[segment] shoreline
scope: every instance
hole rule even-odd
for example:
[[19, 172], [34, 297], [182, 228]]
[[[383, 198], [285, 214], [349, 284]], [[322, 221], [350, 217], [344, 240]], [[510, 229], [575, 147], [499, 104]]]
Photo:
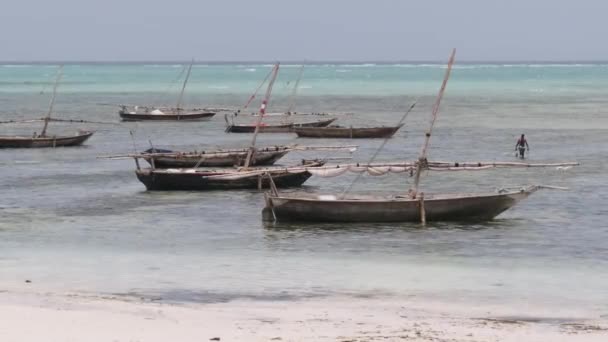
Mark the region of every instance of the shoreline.
[[512, 308], [496, 305], [469, 304], [443, 300], [439, 301], [412, 297], [383, 295], [376, 297], [350, 296], [336, 296], [277, 301], [242, 299], [208, 304], [194, 303], [171, 303], [124, 295], [100, 295], [81, 293], [57, 293], [32, 290], [28, 293], [0, 289], [0, 341], [138, 341], [142, 342], [193, 341], [270, 341], [471, 341], [605, 341], [608, 337], [608, 315], [586, 316], [575, 308], [558, 311], [545, 308]]

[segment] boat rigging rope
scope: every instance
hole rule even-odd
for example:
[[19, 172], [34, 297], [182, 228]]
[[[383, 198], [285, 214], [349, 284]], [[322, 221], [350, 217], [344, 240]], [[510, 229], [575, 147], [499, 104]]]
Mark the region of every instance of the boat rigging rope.
[[[163, 100], [166, 100], [171, 90], [175, 85], [182, 77], [184, 73], [187, 69], [186, 65], [182, 65], [182, 69], [176, 78], [172, 80], [165, 90], [160, 94], [159, 98]], [[167, 102], [169, 101], [164, 101]]]
[[[374, 163], [375, 159], [379, 153], [384, 147], [388, 141], [391, 137], [390, 136], [386, 138], [385, 138], [381, 145], [379, 147], [374, 153], [370, 159], [368, 163], [369, 164]], [[408, 115], [414, 108], [418, 100], [418, 98], [417, 97], [409, 108], [404, 114], [399, 121], [397, 125], [401, 125], [404, 122]], [[362, 173], [361, 173], [357, 175], [357, 176], [343, 192], [341, 195], [342, 200], [346, 195], [352, 188], [356, 182], [360, 179]]]

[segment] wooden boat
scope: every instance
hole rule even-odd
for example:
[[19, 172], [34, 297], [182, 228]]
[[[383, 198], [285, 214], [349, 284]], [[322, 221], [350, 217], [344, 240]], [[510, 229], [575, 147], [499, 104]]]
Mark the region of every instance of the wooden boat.
[[[248, 100], [242, 109], [237, 110], [232, 116], [232, 120], [229, 120], [229, 115], [225, 114], [226, 127], [225, 132], [230, 133], [253, 133], [256, 129], [256, 124], [239, 124], [234, 122], [234, 118], [241, 116], [258, 116], [263, 115], [259, 112], [247, 114], [246, 110], [251, 103], [256, 97], [259, 91], [268, 79], [273, 75], [274, 68], [265, 78]], [[294, 128], [301, 127], [324, 127], [329, 125], [338, 118], [329, 118], [329, 119], [301, 122], [292, 122], [276, 124], [262, 124], [260, 121], [258, 131], [260, 133], [281, 133], [292, 132]], [[295, 110], [295, 100], [300, 80], [304, 69], [304, 65], [301, 67], [290, 98], [290, 103], [286, 112], [282, 113], [267, 113], [264, 107], [263, 116], [279, 116], [285, 118], [306, 115], [326, 116], [331, 115], [326, 113], [297, 113]]]
[[124, 107], [119, 111], [119, 115], [123, 121], [197, 121], [208, 120], [213, 117], [216, 113], [202, 110], [200, 111], [186, 111], [174, 109], [162, 110], [156, 109], [146, 112], [139, 112], [138, 109], [134, 110], [130, 110], [126, 107]]
[[[413, 187], [406, 195], [389, 197], [373, 196], [347, 196], [350, 186], [340, 195], [331, 194], [327, 195], [294, 194], [284, 195], [279, 194], [277, 188], [271, 184], [271, 192], [265, 194], [266, 205], [262, 212], [263, 219], [272, 221], [337, 222], [420, 222], [424, 224], [429, 221], [491, 220], [544, 186], [527, 186], [514, 191], [504, 190], [497, 193], [481, 193], [429, 194], [419, 191], [420, 178], [423, 170], [442, 169], [448, 171], [454, 169], [485, 169], [493, 165], [463, 166], [457, 163], [443, 166], [429, 163], [426, 157], [432, 132], [437, 116], [441, 100], [447, 84], [455, 56], [455, 49], [451, 55], [443, 82], [433, 108], [430, 128], [425, 134], [425, 140], [418, 160], [409, 169], [415, 178]], [[384, 169], [379, 172], [374, 171], [374, 176], [390, 172], [392, 165]], [[336, 170], [332, 167], [331, 176], [337, 176], [347, 170]], [[408, 166], [400, 166], [397, 172], [408, 172]], [[368, 166], [364, 168], [369, 172], [378, 168]], [[360, 165], [355, 165], [359, 173]]]
[[123, 105], [119, 111], [119, 115], [123, 121], [198, 121], [207, 120], [213, 117], [216, 113], [211, 111], [194, 109], [185, 109], [181, 106], [185, 89], [191, 73], [192, 66], [194, 62], [193, 60], [190, 64], [179, 95], [178, 98], [176, 108], [159, 108], [143, 106], [134, 106], [131, 108]]
[[62, 76], [63, 66], [59, 66], [53, 90], [53, 94], [49, 106], [47, 116], [41, 119], [18, 121], [20, 120], [9, 120], [4, 123], [44, 121], [44, 125], [40, 134], [35, 133], [31, 136], [0, 136], [0, 148], [40, 148], [80, 146], [93, 135], [95, 131], [87, 130], [80, 130], [73, 135], [51, 135], [47, 133], [49, 122], [54, 121], [79, 122], [88, 122], [84, 120], [64, 120], [51, 118], [57, 93], [57, 89]]
[[[319, 222], [421, 222], [421, 200], [404, 196], [385, 197], [375, 196], [351, 196], [344, 198], [338, 198], [334, 195], [292, 194], [273, 196], [267, 196], [267, 201], [263, 213], [265, 220]], [[482, 221], [491, 220], [540, 188], [535, 185], [517, 190], [483, 194], [449, 194], [425, 195], [423, 204], [427, 221]]]
[[81, 131], [72, 136], [51, 136], [47, 135], [43, 136], [34, 136], [30, 137], [20, 136], [0, 136], [0, 148], [35, 148], [58, 147], [78, 146], [81, 145], [95, 133], [92, 131]]
[[[306, 127], [323, 127], [327, 126], [336, 120], [336, 118], [330, 118], [332, 119], [321, 120], [306, 122], [298, 123], [276, 124], [264, 124], [259, 127], [259, 133], [282, 133], [293, 132], [295, 128]], [[226, 119], [227, 123], [226, 132], [231, 133], [253, 133], [256, 129], [256, 124], [240, 124], [228, 123], [228, 120]]]
[[[149, 156], [144, 158], [148, 163], [152, 165], [152, 158], [155, 168], [181, 168], [204, 167], [221, 167], [242, 166], [250, 149], [221, 150], [211, 151], [175, 152], [170, 150], [156, 149], [147, 149], [144, 154]], [[268, 165], [272, 165], [292, 150], [286, 146], [277, 146], [258, 149], [257, 148], [251, 161], [251, 165], [257, 166]]]
[[[301, 186], [312, 174], [305, 169], [300, 167], [294, 168], [285, 167], [283, 168], [273, 168], [246, 170], [241, 171], [237, 170], [211, 170], [189, 169], [140, 169], [136, 170], [137, 178], [146, 186], [147, 190], [164, 191], [175, 191], [179, 190], [192, 191], [225, 190], [250, 189], [257, 189], [268, 188], [270, 184], [269, 178], [264, 175], [271, 174], [276, 187], [294, 187]], [[324, 162], [315, 162], [307, 164], [308, 167], [321, 166]]]
[[347, 139], [360, 138], [385, 138], [393, 136], [403, 125], [399, 125], [392, 127], [374, 127], [364, 128], [332, 126], [326, 127], [294, 127], [293, 130], [299, 137], [310, 138], [343, 138]]

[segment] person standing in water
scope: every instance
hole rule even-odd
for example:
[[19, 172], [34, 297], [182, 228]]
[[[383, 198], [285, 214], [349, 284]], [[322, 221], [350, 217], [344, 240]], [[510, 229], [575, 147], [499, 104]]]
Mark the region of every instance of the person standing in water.
[[520, 159], [524, 159], [525, 157], [525, 152], [526, 150], [529, 151], [529, 146], [524, 134], [522, 134], [520, 138], [517, 141], [516, 145], [515, 150], [519, 152], [519, 157]]

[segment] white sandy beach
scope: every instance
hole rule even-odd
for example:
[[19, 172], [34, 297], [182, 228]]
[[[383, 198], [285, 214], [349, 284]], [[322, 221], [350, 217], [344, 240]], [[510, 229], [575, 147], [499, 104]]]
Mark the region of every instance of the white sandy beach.
[[434, 302], [422, 302], [418, 299], [391, 297], [368, 298], [354, 297], [317, 298], [292, 301], [264, 301], [242, 300], [211, 304], [166, 304], [133, 297], [50, 293], [29, 290], [25, 292], [4, 290], [0, 294], [0, 342], [46, 341], [51, 342], [67, 341], [110, 342], [225, 341], [485, 341], [608, 341], [608, 317], [589, 317], [573, 312], [571, 317], [563, 317], [559, 312], [545, 309], [539, 310], [530, 309], [518, 314], [512, 309], [478, 305], [468, 307], [461, 304]]

